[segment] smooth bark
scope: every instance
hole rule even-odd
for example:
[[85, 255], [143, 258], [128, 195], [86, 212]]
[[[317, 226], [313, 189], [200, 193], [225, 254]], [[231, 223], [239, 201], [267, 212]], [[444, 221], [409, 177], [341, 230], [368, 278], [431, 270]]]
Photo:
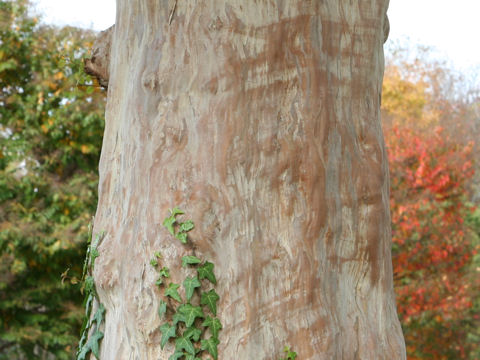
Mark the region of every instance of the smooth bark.
[[107, 310], [105, 333], [101, 350], [101, 359], [167, 359], [173, 352], [171, 343], [161, 350], [157, 307], [161, 294], [155, 286], [156, 272], [148, 263], [158, 249], [171, 269], [173, 282], [181, 282], [180, 257], [190, 252], [161, 226], [169, 208], [180, 206], [197, 225], [190, 237], [196, 254], [216, 264], [219, 316], [225, 328], [220, 332], [219, 359], [279, 359], [284, 345], [290, 345], [298, 354], [298, 360], [329, 359], [405, 359], [404, 342], [396, 312], [392, 281], [388, 169], [379, 111], [384, 63], [383, 48], [388, 0], [279, 0], [275, 1], [233, 0], [117, 0], [117, 22], [112, 33], [105, 135], [100, 165], [99, 205], [95, 219], [95, 232], [106, 231], [94, 273], [100, 297]]

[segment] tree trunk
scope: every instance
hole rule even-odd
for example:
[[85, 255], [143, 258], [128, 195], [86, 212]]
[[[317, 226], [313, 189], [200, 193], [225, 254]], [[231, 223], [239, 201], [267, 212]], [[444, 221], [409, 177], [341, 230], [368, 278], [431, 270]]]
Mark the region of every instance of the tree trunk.
[[[193, 249], [196, 255], [215, 264], [219, 298], [218, 315], [224, 325], [220, 334], [219, 359], [278, 360], [287, 344], [298, 353], [298, 360], [327, 359], [405, 359], [404, 342], [396, 312], [392, 281], [388, 167], [379, 112], [384, 63], [383, 48], [388, 0], [350, 1], [328, 0], [207, 0], [117, 0], [117, 22], [112, 34], [105, 136], [100, 164], [99, 204], [95, 220], [95, 232], [105, 231], [94, 273], [100, 298], [107, 310], [101, 359], [166, 359], [174, 352], [172, 342], [161, 350], [157, 306], [164, 293], [154, 284], [158, 274], [149, 263], [155, 251], [163, 253], [162, 264], [171, 268], [171, 281], [181, 284], [183, 277], [179, 259]], [[185, 246], [171, 236], [161, 223], [173, 206], [181, 207], [197, 226], [189, 234], [191, 247]]]

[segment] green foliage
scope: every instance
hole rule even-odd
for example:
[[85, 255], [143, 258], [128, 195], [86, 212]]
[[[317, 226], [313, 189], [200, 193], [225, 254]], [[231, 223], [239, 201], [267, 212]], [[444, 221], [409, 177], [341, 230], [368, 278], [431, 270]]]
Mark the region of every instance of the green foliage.
[[[210, 284], [216, 284], [216, 278], [213, 271], [214, 265], [208, 261], [204, 261], [193, 255], [182, 256], [182, 268], [195, 267], [199, 276], [186, 276], [183, 285], [185, 292], [185, 302], [179, 292], [180, 285], [174, 283], [164, 284], [163, 280], [171, 275], [168, 268], [164, 267], [160, 270], [162, 274], [155, 284], [164, 288], [163, 294], [165, 298], [160, 301], [158, 311], [160, 318], [165, 321], [160, 327], [162, 335], [160, 343], [162, 350], [169, 341], [175, 342], [175, 351], [168, 359], [200, 360], [206, 355], [201, 352], [206, 352], [214, 359], [219, 358], [217, 349], [219, 332], [222, 328], [221, 322], [216, 316], [219, 297], [214, 289], [204, 289]], [[171, 235], [178, 239], [178, 234], [183, 234], [181, 240], [185, 244], [188, 238], [186, 233], [195, 228], [192, 221], [179, 222], [176, 217], [185, 213], [176, 206], [170, 213], [163, 223]], [[205, 337], [209, 332], [210, 338]], [[158, 262], [154, 267], [158, 268]], [[173, 301], [180, 304], [176, 305]]]
[[[84, 323], [82, 327], [82, 332], [77, 353], [77, 360], [85, 360], [91, 351], [98, 360], [99, 356], [99, 343], [104, 335], [100, 330], [100, 328], [104, 319], [105, 309], [103, 305], [99, 301], [92, 274], [93, 272], [95, 260], [99, 255], [97, 248], [102, 240], [103, 238], [103, 234], [99, 234], [94, 241], [88, 241], [89, 245], [87, 249], [86, 258], [84, 264], [82, 277], [84, 286], [83, 287], [85, 294], [85, 314]], [[96, 303], [98, 307], [93, 317], [91, 316], [92, 308]]]
[[288, 346], [285, 346], [284, 351], [286, 353], [286, 357], [285, 358], [281, 358], [278, 360], [295, 360], [297, 356], [297, 353], [291, 350], [290, 349]]
[[[0, 252], [0, 359], [36, 359], [53, 355], [57, 359], [71, 359], [81, 326], [83, 313], [78, 289], [68, 283], [77, 283], [82, 271], [81, 266], [87, 244], [88, 224], [96, 208], [97, 170], [103, 131], [104, 93], [93, 86], [83, 86], [94, 83], [83, 72], [82, 60], [91, 44], [94, 33], [69, 27], [57, 28], [42, 26], [28, 12], [28, 0], [1, 0], [0, 6]], [[66, 283], [59, 280], [62, 273]]]
[[211, 289], [211, 290], [207, 292], [203, 292], [201, 295], [201, 304], [203, 305], [207, 305], [211, 312], [212, 312], [215, 316], [217, 311], [216, 304], [219, 299], [219, 297], [217, 293], [216, 293], [214, 289]]
[[213, 284], [215, 285], [216, 283], [216, 278], [213, 271], [214, 267], [214, 264], [207, 261], [207, 262], [198, 268], [198, 275], [200, 280], [207, 279]]
[[186, 277], [186, 278], [183, 283], [184, 289], [185, 287], [186, 298], [188, 302], [190, 301], [193, 295], [195, 288], [197, 288], [201, 286], [201, 284], [197, 277], [196, 276], [194, 277]]

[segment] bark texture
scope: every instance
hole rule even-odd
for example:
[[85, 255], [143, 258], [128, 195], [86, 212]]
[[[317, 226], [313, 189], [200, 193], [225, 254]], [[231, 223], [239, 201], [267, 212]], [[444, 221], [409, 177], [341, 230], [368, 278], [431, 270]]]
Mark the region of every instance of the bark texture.
[[189, 252], [160, 225], [171, 207], [179, 205], [197, 225], [189, 234], [197, 255], [215, 263], [220, 298], [219, 316], [225, 328], [220, 334], [219, 359], [277, 360], [288, 343], [298, 354], [298, 360], [329, 359], [405, 359], [404, 342], [397, 316], [392, 281], [388, 169], [379, 111], [384, 64], [383, 47], [388, 0], [257, 0], [117, 0], [117, 23], [112, 33], [105, 135], [100, 165], [99, 203], [95, 221], [95, 232], [106, 231], [95, 270], [96, 285], [107, 312], [101, 359], [167, 359], [172, 352], [171, 344], [161, 351], [157, 306], [161, 295], [154, 284], [157, 274], [148, 263], [155, 251], [160, 250], [175, 282], [181, 282], [180, 258]]

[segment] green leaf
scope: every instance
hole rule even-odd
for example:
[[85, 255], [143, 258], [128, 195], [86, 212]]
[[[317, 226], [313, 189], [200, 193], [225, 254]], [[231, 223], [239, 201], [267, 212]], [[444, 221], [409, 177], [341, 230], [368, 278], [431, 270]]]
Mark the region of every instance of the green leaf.
[[[290, 350], [291, 349], [287, 346], [284, 347], [284, 352], [287, 353], [286, 358], [282, 360], [291, 360], [295, 360], [297, 356], [297, 353]], [[279, 359], [281, 360], [283, 359]]]
[[198, 264], [202, 261], [201, 260], [195, 256], [189, 255], [187, 256], [183, 256], [182, 259], [182, 267], [186, 267], [187, 265], [191, 265]]
[[188, 302], [189, 302], [193, 295], [195, 288], [197, 288], [201, 287], [201, 283], [196, 276], [194, 277], [188, 277], [184, 280], [183, 285], [185, 289], [186, 298]]
[[217, 345], [219, 344], [219, 340], [215, 338], [211, 337], [209, 339], [203, 340], [201, 342], [201, 349], [209, 352], [215, 360], [219, 359], [218, 358], [218, 356]]
[[178, 310], [181, 314], [185, 316], [185, 323], [188, 329], [194, 322], [196, 318], [205, 318], [203, 311], [200, 306], [193, 306], [190, 304], [185, 304], [185, 305], [178, 309]]
[[178, 287], [179, 289], [180, 285], [174, 283], [170, 283], [167, 289], [165, 289], [164, 294], [166, 296], [168, 296], [179, 302], [182, 302], [182, 300], [178, 292]]
[[94, 286], [94, 278], [91, 276], [87, 276], [84, 281], [84, 286], [86, 294], [89, 294], [93, 292]]
[[95, 248], [94, 247], [91, 251], [90, 257], [91, 255], [91, 261], [92, 267], [94, 263], [96, 258], [99, 257], [99, 253], [97, 249]]
[[175, 217], [173, 215], [164, 219], [163, 226], [167, 228], [167, 230], [172, 234], [170, 235], [175, 235], [174, 226], [174, 225], [176, 221]]
[[177, 322], [182, 322], [186, 323], [186, 318], [183, 314], [178, 312], [178, 308], [177, 311], [173, 316], [172, 319], [174, 325], [176, 326], [179, 323]]
[[214, 267], [213, 263], [207, 261], [204, 265], [200, 266], [197, 270], [200, 281], [201, 280], [207, 278], [212, 284], [216, 284], [216, 278], [213, 271]]
[[180, 224], [180, 231], [185, 232], [187, 232], [193, 229], [194, 228], [194, 224], [192, 220], [188, 220]]
[[158, 314], [160, 318], [162, 318], [166, 312], [167, 308], [167, 303], [165, 301], [161, 300], [160, 299], [158, 310]]
[[99, 327], [104, 318], [105, 309], [103, 304], [101, 302], [92, 320], [93, 321], [95, 321], [97, 325], [97, 329]]
[[184, 244], [188, 243], [187, 242], [187, 233], [185, 232], [179, 232], [174, 236]]
[[90, 349], [97, 359], [99, 359], [99, 343], [102, 338], [103, 338], [104, 334], [100, 331], [97, 329], [91, 336], [88, 340], [86, 346]]
[[193, 326], [188, 328], [184, 331], [184, 332], [182, 336], [188, 338], [189, 338], [196, 342], [199, 340], [202, 333], [202, 330], [199, 329]]
[[176, 207], [171, 210], [170, 209], [171, 216], [175, 217], [176, 215], [180, 215], [184, 214], [184, 211], [180, 209], [177, 207]]
[[160, 330], [162, 334], [161, 343], [161, 348], [163, 349], [165, 345], [168, 341], [170, 338], [174, 338], [176, 335], [176, 326], [172, 326], [168, 323], [163, 323], [165, 324], [161, 325]]
[[159, 259], [162, 257], [161, 253], [158, 251], [157, 250], [154, 254], [155, 257]]
[[164, 268], [160, 269], [159, 274], [160, 275], [156, 282], [154, 283], [158, 286], [162, 285], [163, 283], [163, 278], [169, 278], [170, 276], [169, 269], [166, 267], [162, 267]]
[[214, 289], [211, 290], [207, 292], [203, 292], [201, 295], [201, 304], [203, 305], [207, 305], [211, 312], [216, 316], [217, 308], [216, 304], [219, 299], [219, 297], [217, 293], [216, 293]]
[[177, 360], [183, 357], [184, 355], [185, 357], [185, 353], [182, 351], [175, 351], [174, 354], [171, 355], [168, 360]]
[[191, 354], [187, 354], [185, 360], [201, 360], [200, 358], [196, 357], [197, 356]]
[[195, 348], [190, 340], [191, 339], [183, 336], [178, 338], [175, 341], [175, 350], [178, 351], [184, 350], [188, 352], [190, 354], [195, 355]]
[[170, 277], [169, 268], [167, 267], [162, 267], [162, 269], [160, 269], [159, 274], [161, 276], [166, 277], [164, 278], [168, 278]]
[[158, 264], [158, 262], [156, 258], [154, 258], [150, 260], [150, 264], [152, 267], [156, 267]]
[[212, 335], [212, 337], [218, 339], [218, 335], [220, 330], [222, 329], [222, 325], [219, 319], [208, 316], [202, 324], [202, 326], [207, 327], [209, 328], [210, 332]]

